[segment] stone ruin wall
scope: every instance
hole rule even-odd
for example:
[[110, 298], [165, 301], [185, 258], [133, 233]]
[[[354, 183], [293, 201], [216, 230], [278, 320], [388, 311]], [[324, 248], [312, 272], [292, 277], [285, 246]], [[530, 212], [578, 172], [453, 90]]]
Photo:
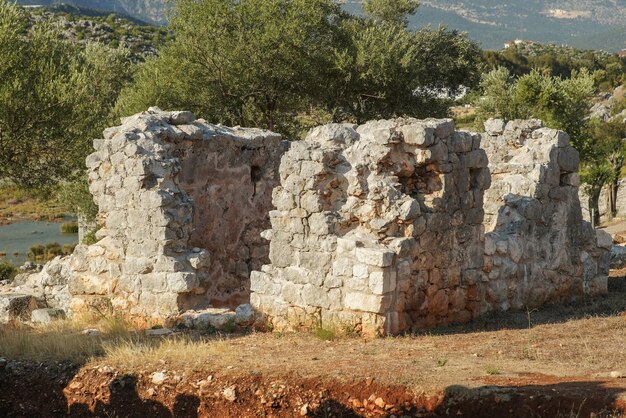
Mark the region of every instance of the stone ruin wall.
[[288, 144], [277, 134], [257, 129], [227, 128], [196, 120], [190, 112], [163, 112], [155, 108], [145, 113], [124, 119], [121, 126], [106, 129], [103, 139], [93, 141], [96, 152], [87, 157], [90, 189], [99, 208], [100, 229], [96, 235], [98, 242], [93, 245], [79, 245], [69, 258], [55, 260], [45, 266], [43, 271], [28, 280], [30, 286], [52, 306], [76, 312], [105, 303], [135, 316], [171, 318], [188, 309], [201, 309], [210, 306], [234, 306], [248, 301], [250, 293], [249, 272], [268, 262], [269, 244], [259, 234], [270, 226], [267, 214], [271, 209], [271, 190], [278, 185], [278, 163]]
[[582, 219], [578, 197], [578, 155], [563, 132], [541, 128], [539, 121], [516, 122], [489, 121], [486, 135], [455, 131], [451, 120], [407, 120], [371, 122], [362, 126], [330, 125], [313, 130], [305, 141], [294, 144], [281, 163], [281, 187], [275, 189], [270, 252], [271, 264], [252, 274], [252, 306], [266, 314], [275, 328], [344, 327], [372, 334], [383, 334], [471, 320], [490, 310], [533, 308], [549, 302], [574, 300], [607, 292], [608, 251], [612, 241], [602, 232], [597, 233]]
[[578, 157], [564, 133], [543, 128], [538, 121], [489, 121], [485, 135], [455, 130], [453, 121], [402, 119], [370, 122], [362, 126], [334, 124], [314, 128], [305, 140], [288, 144], [276, 134], [263, 130], [219, 127], [194, 118], [189, 112], [164, 112], [156, 109], [122, 120], [122, 125], [105, 131], [104, 138], [93, 142], [96, 152], [87, 158], [91, 191], [100, 208], [98, 243], [78, 246], [72, 256], [48, 262], [43, 271], [20, 281], [38, 298], [71, 314], [103, 303], [134, 316], [171, 319], [188, 310], [237, 305], [249, 300], [259, 317], [277, 329], [340, 327], [371, 334], [392, 333], [470, 320], [490, 310], [518, 309], [606, 293], [610, 238], [581, 220], [577, 175]]
[[611, 237], [602, 231], [593, 230], [590, 223], [583, 221], [579, 196], [579, 154], [569, 143], [569, 137], [564, 132], [543, 128], [540, 120], [503, 122], [499, 119], [486, 122], [482, 144], [489, 157], [492, 185], [485, 195], [485, 261], [484, 270], [488, 275], [488, 293], [496, 308], [500, 310], [534, 308], [547, 303], [574, 300], [585, 295], [599, 295], [607, 292], [609, 252], [612, 245]]

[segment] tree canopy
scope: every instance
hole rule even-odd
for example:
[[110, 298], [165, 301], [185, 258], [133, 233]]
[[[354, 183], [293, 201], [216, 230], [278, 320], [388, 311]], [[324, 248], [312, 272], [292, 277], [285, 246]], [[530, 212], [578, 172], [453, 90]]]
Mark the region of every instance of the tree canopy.
[[118, 108], [119, 114], [130, 114], [154, 105], [164, 108], [186, 108], [213, 122], [266, 127], [295, 138], [311, 124], [338, 121], [362, 122], [367, 119], [400, 116], [443, 116], [447, 111], [446, 101], [440, 98], [442, 93], [455, 92], [462, 85], [477, 84], [479, 49], [463, 35], [443, 30], [409, 31], [404, 18], [415, 10], [416, 1], [396, 0], [389, 2], [369, 1], [365, 4], [368, 15], [361, 17], [346, 14], [332, 0], [179, 0], [175, 6], [171, 24], [176, 40], [161, 51], [160, 56], [146, 63], [139, 71], [135, 84], [123, 92]]
[[60, 180], [69, 178], [84, 166], [84, 158], [91, 148], [91, 138], [98, 136], [107, 123], [107, 117], [122, 85], [129, 77], [128, 53], [123, 50], [113, 50], [101, 45], [93, 44], [83, 49], [61, 40], [55, 29], [43, 22], [31, 29], [25, 13], [20, 7], [0, 0], [0, 80], [0, 178], [10, 180], [25, 188], [44, 188], [54, 184]]
[[516, 78], [503, 66], [484, 74], [481, 83], [484, 94], [477, 102], [482, 120], [488, 117], [499, 117], [509, 120], [514, 119], [537, 118], [542, 119], [547, 126], [565, 131], [570, 135], [574, 147], [581, 153], [581, 178], [589, 195], [589, 207], [595, 211], [596, 221], [599, 220], [598, 200], [602, 187], [609, 184], [614, 205], [619, 179], [625, 162], [626, 150], [624, 139], [626, 135], [626, 126], [620, 118], [607, 121], [590, 118], [590, 110], [595, 89], [594, 78], [587, 70], [573, 71], [571, 78], [564, 78], [547, 75], [535, 70]]

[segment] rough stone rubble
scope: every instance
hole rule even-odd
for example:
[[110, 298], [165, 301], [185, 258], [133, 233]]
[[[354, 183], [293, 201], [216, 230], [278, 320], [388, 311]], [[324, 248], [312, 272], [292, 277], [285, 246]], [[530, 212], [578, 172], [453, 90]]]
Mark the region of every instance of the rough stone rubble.
[[[539, 121], [488, 121], [485, 135], [455, 130], [453, 121], [403, 119], [370, 122], [361, 126], [334, 124], [314, 128], [305, 140], [288, 144], [273, 132], [210, 125], [188, 113], [153, 110], [122, 120], [122, 125], [105, 131], [103, 139], [94, 141], [95, 152], [87, 160], [92, 195], [100, 207], [98, 243], [78, 246], [72, 256], [49, 262], [40, 273], [20, 276], [10, 299], [0, 296], [0, 305], [14, 306], [4, 319], [35, 309], [37, 304], [18, 292], [34, 296], [40, 307], [61, 308], [70, 315], [93, 306], [106, 307], [139, 317], [174, 318], [189, 326], [219, 326], [228, 323], [248, 324], [260, 318], [278, 329], [338, 327], [375, 335], [470, 320], [490, 310], [522, 309], [606, 292], [610, 238], [582, 220], [578, 192], [578, 155], [563, 132], [542, 128]], [[36, 314], [38, 318], [63, 316], [56, 311]], [[249, 301], [234, 312], [226, 310]]]

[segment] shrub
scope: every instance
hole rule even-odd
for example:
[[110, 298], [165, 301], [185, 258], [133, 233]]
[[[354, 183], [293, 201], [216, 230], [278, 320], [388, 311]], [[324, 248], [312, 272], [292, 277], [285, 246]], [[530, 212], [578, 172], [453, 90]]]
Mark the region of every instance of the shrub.
[[14, 278], [18, 271], [16, 267], [10, 263], [5, 261], [0, 261], [0, 280], [11, 280]]
[[46, 250], [45, 246], [41, 245], [38, 244], [30, 247], [27, 256], [33, 261], [38, 261], [39, 259], [44, 257]]
[[66, 222], [61, 224], [60, 229], [62, 234], [78, 234], [79, 230], [79, 227], [78, 222], [74, 221], [70, 221], [72, 222]]
[[324, 341], [331, 341], [335, 339], [336, 337], [336, 333], [334, 330], [320, 327], [318, 328], [317, 328], [313, 331], [313, 335], [317, 338]]

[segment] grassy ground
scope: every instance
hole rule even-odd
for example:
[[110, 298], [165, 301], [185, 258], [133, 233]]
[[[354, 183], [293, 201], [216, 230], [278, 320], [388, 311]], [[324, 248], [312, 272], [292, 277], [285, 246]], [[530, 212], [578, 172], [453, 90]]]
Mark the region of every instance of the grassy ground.
[[22, 189], [10, 186], [0, 186], [0, 225], [5, 224], [17, 219], [44, 220], [52, 221], [62, 219], [64, 215], [64, 211], [59, 203], [53, 198], [46, 198], [34, 196], [28, 192]]

